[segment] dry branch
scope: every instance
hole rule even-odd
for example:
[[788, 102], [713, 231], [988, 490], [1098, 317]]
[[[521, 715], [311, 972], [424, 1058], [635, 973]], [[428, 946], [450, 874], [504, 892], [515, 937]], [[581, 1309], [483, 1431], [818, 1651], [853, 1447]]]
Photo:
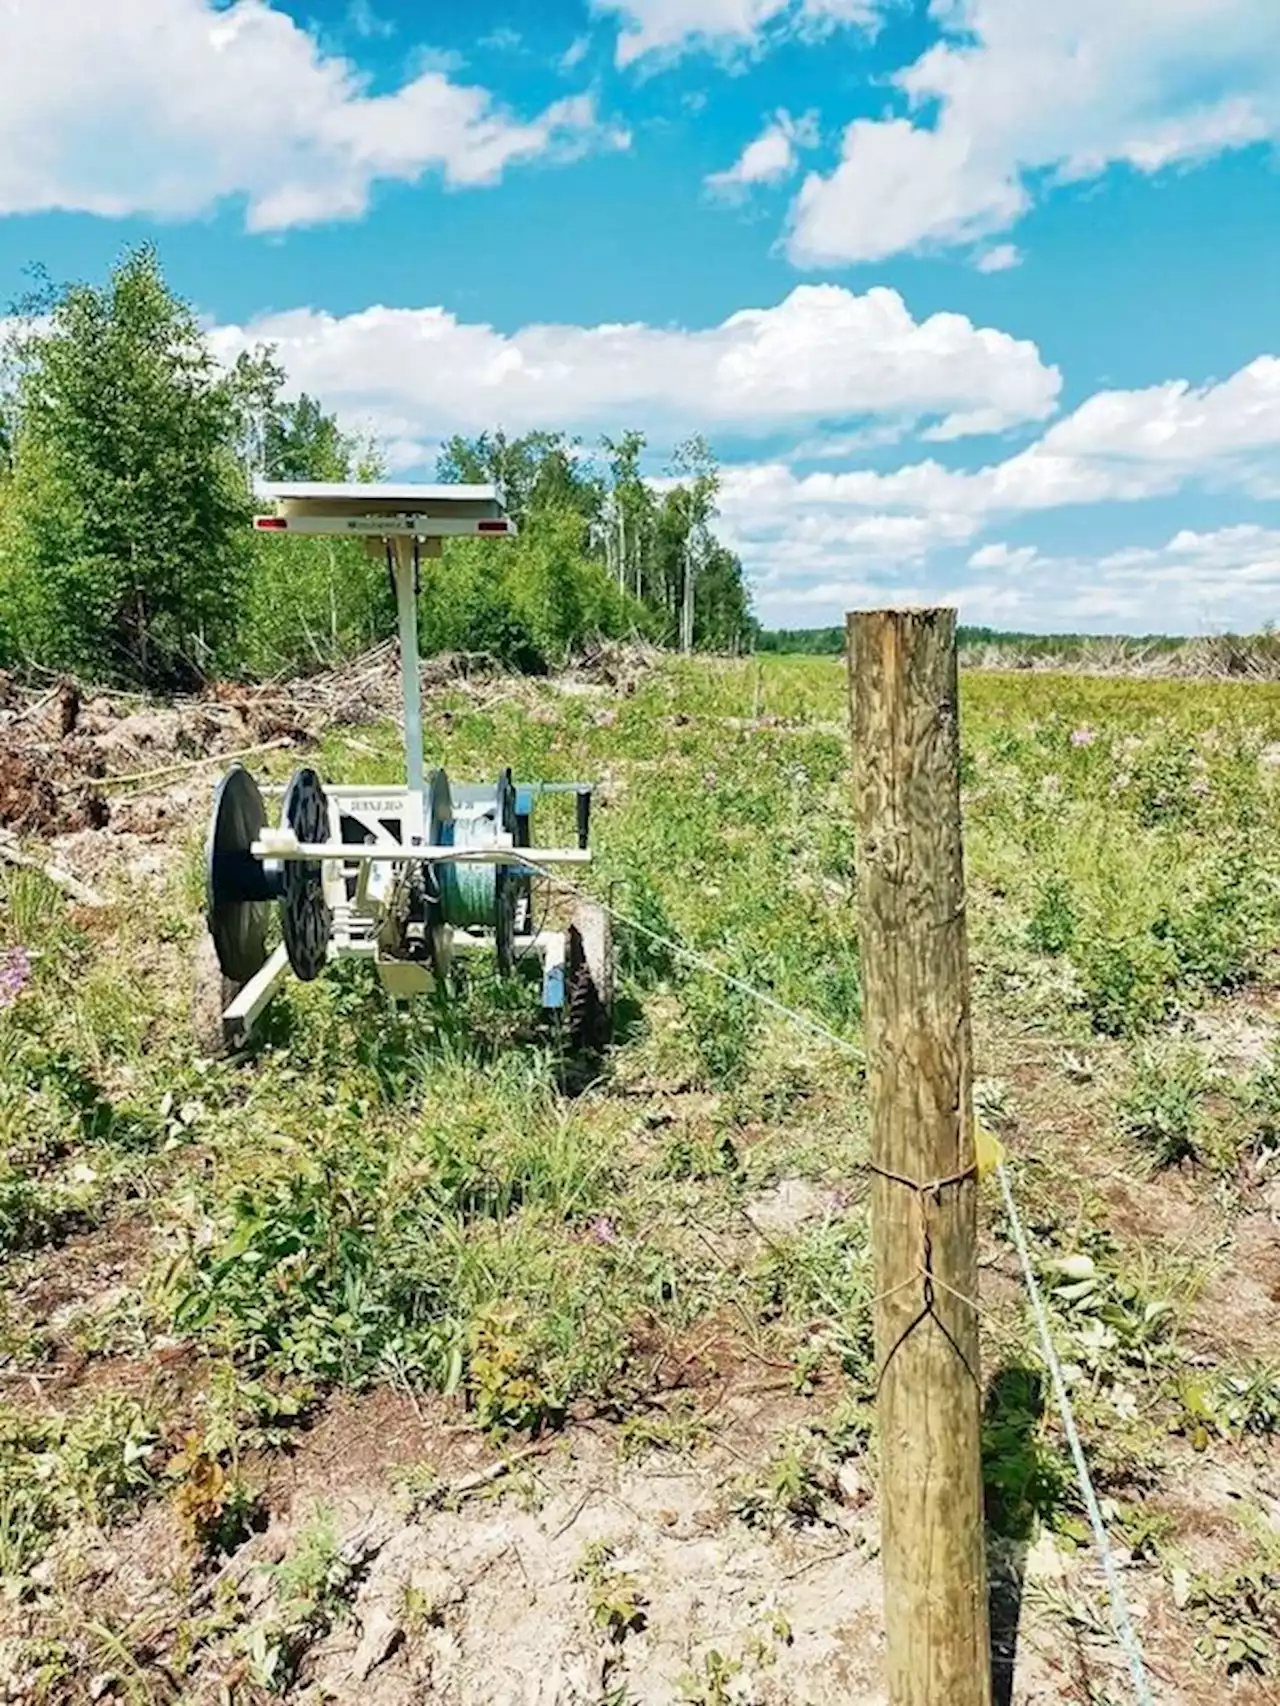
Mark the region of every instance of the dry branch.
[[45, 862], [38, 857], [21, 851], [10, 834], [0, 830], [0, 859], [11, 865], [38, 871], [51, 883], [62, 890], [80, 904], [92, 908], [102, 908], [108, 905], [107, 900], [94, 889], [54, 862]]

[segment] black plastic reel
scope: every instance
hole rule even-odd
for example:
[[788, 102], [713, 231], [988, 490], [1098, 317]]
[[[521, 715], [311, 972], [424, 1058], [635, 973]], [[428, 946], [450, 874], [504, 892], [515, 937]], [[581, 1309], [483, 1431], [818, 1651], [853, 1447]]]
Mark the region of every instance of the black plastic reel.
[[[512, 828], [514, 844], [518, 849], [532, 847], [532, 794], [530, 789], [517, 789], [512, 816]], [[532, 907], [532, 874], [526, 871], [518, 874], [512, 871], [510, 880], [515, 891], [515, 924], [532, 933], [534, 926]], [[520, 810], [522, 802], [526, 809]]]
[[[313, 981], [326, 965], [333, 915], [324, 894], [323, 869], [321, 861], [282, 860], [280, 906], [282, 937], [291, 966], [300, 981]], [[329, 806], [320, 780], [315, 770], [305, 767], [295, 771], [285, 792], [281, 821], [303, 843], [326, 842], [329, 838]]]
[[[500, 864], [495, 867], [494, 908], [494, 927], [497, 965], [501, 975], [506, 976], [513, 971], [516, 961], [514, 943], [517, 902], [529, 884], [529, 878], [510, 865]], [[518, 845], [516, 802], [516, 791], [510, 767], [504, 767], [497, 779], [495, 794], [495, 825], [498, 830], [512, 837], [513, 845]]]
[[249, 851], [266, 825], [266, 809], [253, 775], [237, 763], [228, 770], [216, 788], [206, 848], [205, 895], [206, 919], [223, 976], [239, 985], [246, 983], [265, 963], [267, 956], [266, 938], [270, 902], [280, 895], [280, 877]]
[[[434, 977], [442, 987], [450, 970], [449, 936], [441, 893], [439, 868], [429, 863], [423, 866], [424, 897], [428, 953]], [[426, 783], [427, 808], [424, 827], [428, 844], [442, 846], [451, 844], [453, 835], [453, 814], [452, 797], [446, 770], [440, 768], [430, 773]]]

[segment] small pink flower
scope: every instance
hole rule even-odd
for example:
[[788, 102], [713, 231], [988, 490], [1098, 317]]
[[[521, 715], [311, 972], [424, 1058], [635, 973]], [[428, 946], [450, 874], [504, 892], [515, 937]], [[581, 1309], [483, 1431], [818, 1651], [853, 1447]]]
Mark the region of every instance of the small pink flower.
[[12, 1006], [30, 979], [30, 963], [27, 951], [23, 946], [17, 946], [0, 953], [0, 1010]]
[[601, 1244], [610, 1245], [617, 1242], [617, 1235], [616, 1230], [610, 1218], [606, 1216], [599, 1216], [591, 1224], [588, 1232], [594, 1241]]
[[1074, 730], [1071, 735], [1071, 744], [1076, 747], [1085, 747], [1091, 745], [1096, 738], [1096, 731], [1087, 725], [1082, 725]]

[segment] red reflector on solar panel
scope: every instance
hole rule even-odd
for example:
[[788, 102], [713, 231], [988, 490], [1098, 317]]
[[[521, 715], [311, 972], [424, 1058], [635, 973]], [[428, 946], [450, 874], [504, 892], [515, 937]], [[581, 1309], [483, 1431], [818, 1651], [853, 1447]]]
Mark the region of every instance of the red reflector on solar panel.
[[477, 522], [477, 532], [500, 533], [505, 534], [508, 530], [508, 523], [506, 519], [499, 520], [481, 520]]
[[288, 523], [286, 517], [270, 516], [260, 516], [254, 518], [254, 527], [259, 530], [287, 530]]

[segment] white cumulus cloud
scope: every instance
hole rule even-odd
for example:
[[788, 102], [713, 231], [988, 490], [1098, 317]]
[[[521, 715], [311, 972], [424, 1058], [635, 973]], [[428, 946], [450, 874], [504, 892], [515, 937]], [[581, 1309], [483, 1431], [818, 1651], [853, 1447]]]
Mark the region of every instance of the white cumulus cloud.
[[972, 553], [962, 568], [924, 562], [919, 553], [898, 559], [907, 574], [869, 556], [827, 556], [821, 567], [812, 564], [793, 578], [768, 576], [757, 592], [758, 612], [767, 624], [782, 626], [816, 625], [837, 620], [844, 610], [891, 601], [956, 605], [962, 621], [1033, 632], [1071, 631], [1194, 634], [1252, 631], [1274, 617], [1280, 602], [1280, 530], [1240, 524], [1207, 532], [1180, 531], [1162, 545], [1126, 548], [1097, 557], [1045, 555], [1032, 546], [990, 545]]
[[859, 296], [839, 286], [800, 286], [773, 308], [741, 310], [705, 330], [666, 329], [643, 324], [531, 325], [509, 335], [484, 324], [467, 324], [442, 308], [399, 309], [376, 307], [342, 317], [304, 308], [213, 331], [214, 348], [225, 358], [258, 341], [275, 343], [293, 386], [318, 395], [352, 425], [370, 426], [386, 439], [432, 443], [454, 431], [472, 432], [500, 424], [513, 433], [544, 426], [588, 433], [630, 425], [679, 436], [694, 429], [751, 436], [863, 417], [964, 424], [981, 431], [1049, 417], [1055, 405], [1061, 376], [1042, 361], [1035, 346], [956, 314], [936, 314], [918, 323], [896, 292], [879, 287]]
[[1033, 546], [1012, 547], [1003, 542], [995, 542], [978, 548], [967, 559], [967, 567], [983, 570], [1001, 570], [1016, 571], [1025, 570], [1042, 561], [1038, 549]]
[[0, 214], [55, 209], [106, 215], [195, 216], [229, 197], [245, 197], [250, 229], [267, 230], [360, 214], [377, 180], [414, 181], [431, 171], [453, 187], [490, 184], [515, 163], [575, 155], [593, 146], [625, 146], [625, 132], [602, 126], [589, 95], [569, 96], [529, 119], [510, 114], [483, 88], [455, 82], [437, 64], [388, 93], [373, 94], [351, 61], [324, 52], [312, 35], [264, 0], [25, 0], [9, 0], [0, 10]]
[[620, 26], [616, 52], [617, 63], [622, 67], [652, 55], [670, 60], [695, 48], [730, 54], [759, 50], [771, 35], [821, 36], [839, 25], [872, 26], [883, 0], [591, 0], [595, 13], [618, 18]]
[[[1262, 355], [1219, 383], [1194, 387], [1183, 381], [1093, 396], [1015, 455], [972, 469], [951, 468], [931, 458], [884, 471], [865, 468], [798, 470], [782, 461], [739, 464], [724, 470], [719, 502], [727, 539], [744, 561], [773, 620], [793, 623], [801, 606], [818, 605], [838, 615], [834, 586], [880, 577], [881, 592], [895, 597], [904, 569], [915, 576], [948, 551], [968, 546], [966, 569], [980, 575], [985, 603], [972, 620], [1019, 620], [1041, 629], [1069, 619], [1202, 629], [1213, 590], [1222, 578], [1240, 596], [1223, 607], [1223, 622], [1238, 626], [1280, 614], [1280, 591], [1272, 584], [1277, 533], [1247, 523], [1206, 535], [1181, 531], [1165, 547], [1113, 553], [1088, 563], [1048, 558], [1033, 547], [980, 538], [989, 527], [1071, 506], [1129, 503], [1191, 491], [1280, 497], [1280, 359]], [[1022, 603], [1025, 589], [1035, 587], [1043, 604]], [[1167, 607], [1158, 588], [1167, 583], [1178, 595]], [[1073, 604], [1061, 603], [1070, 582]]]
[[1117, 162], [1146, 173], [1280, 136], [1280, 9], [1275, 0], [1157, 0], [935, 0], [931, 8], [942, 38], [895, 79], [909, 114], [856, 120], [846, 128], [839, 165], [805, 180], [792, 211], [788, 252], [799, 265], [872, 261], [922, 246], [967, 243], [1006, 229], [1030, 206], [1033, 179], [1055, 182], [1092, 178]]
[[1017, 247], [1010, 243], [1002, 243], [983, 250], [977, 256], [974, 263], [977, 271], [985, 273], [993, 273], [1012, 269], [1021, 263], [1022, 256]]
[[819, 139], [817, 114], [809, 113], [797, 118], [784, 110], [779, 110], [758, 136], [748, 144], [733, 165], [722, 171], [709, 175], [705, 181], [711, 193], [733, 198], [754, 185], [777, 183], [792, 175], [799, 165], [800, 150], [815, 147]]

